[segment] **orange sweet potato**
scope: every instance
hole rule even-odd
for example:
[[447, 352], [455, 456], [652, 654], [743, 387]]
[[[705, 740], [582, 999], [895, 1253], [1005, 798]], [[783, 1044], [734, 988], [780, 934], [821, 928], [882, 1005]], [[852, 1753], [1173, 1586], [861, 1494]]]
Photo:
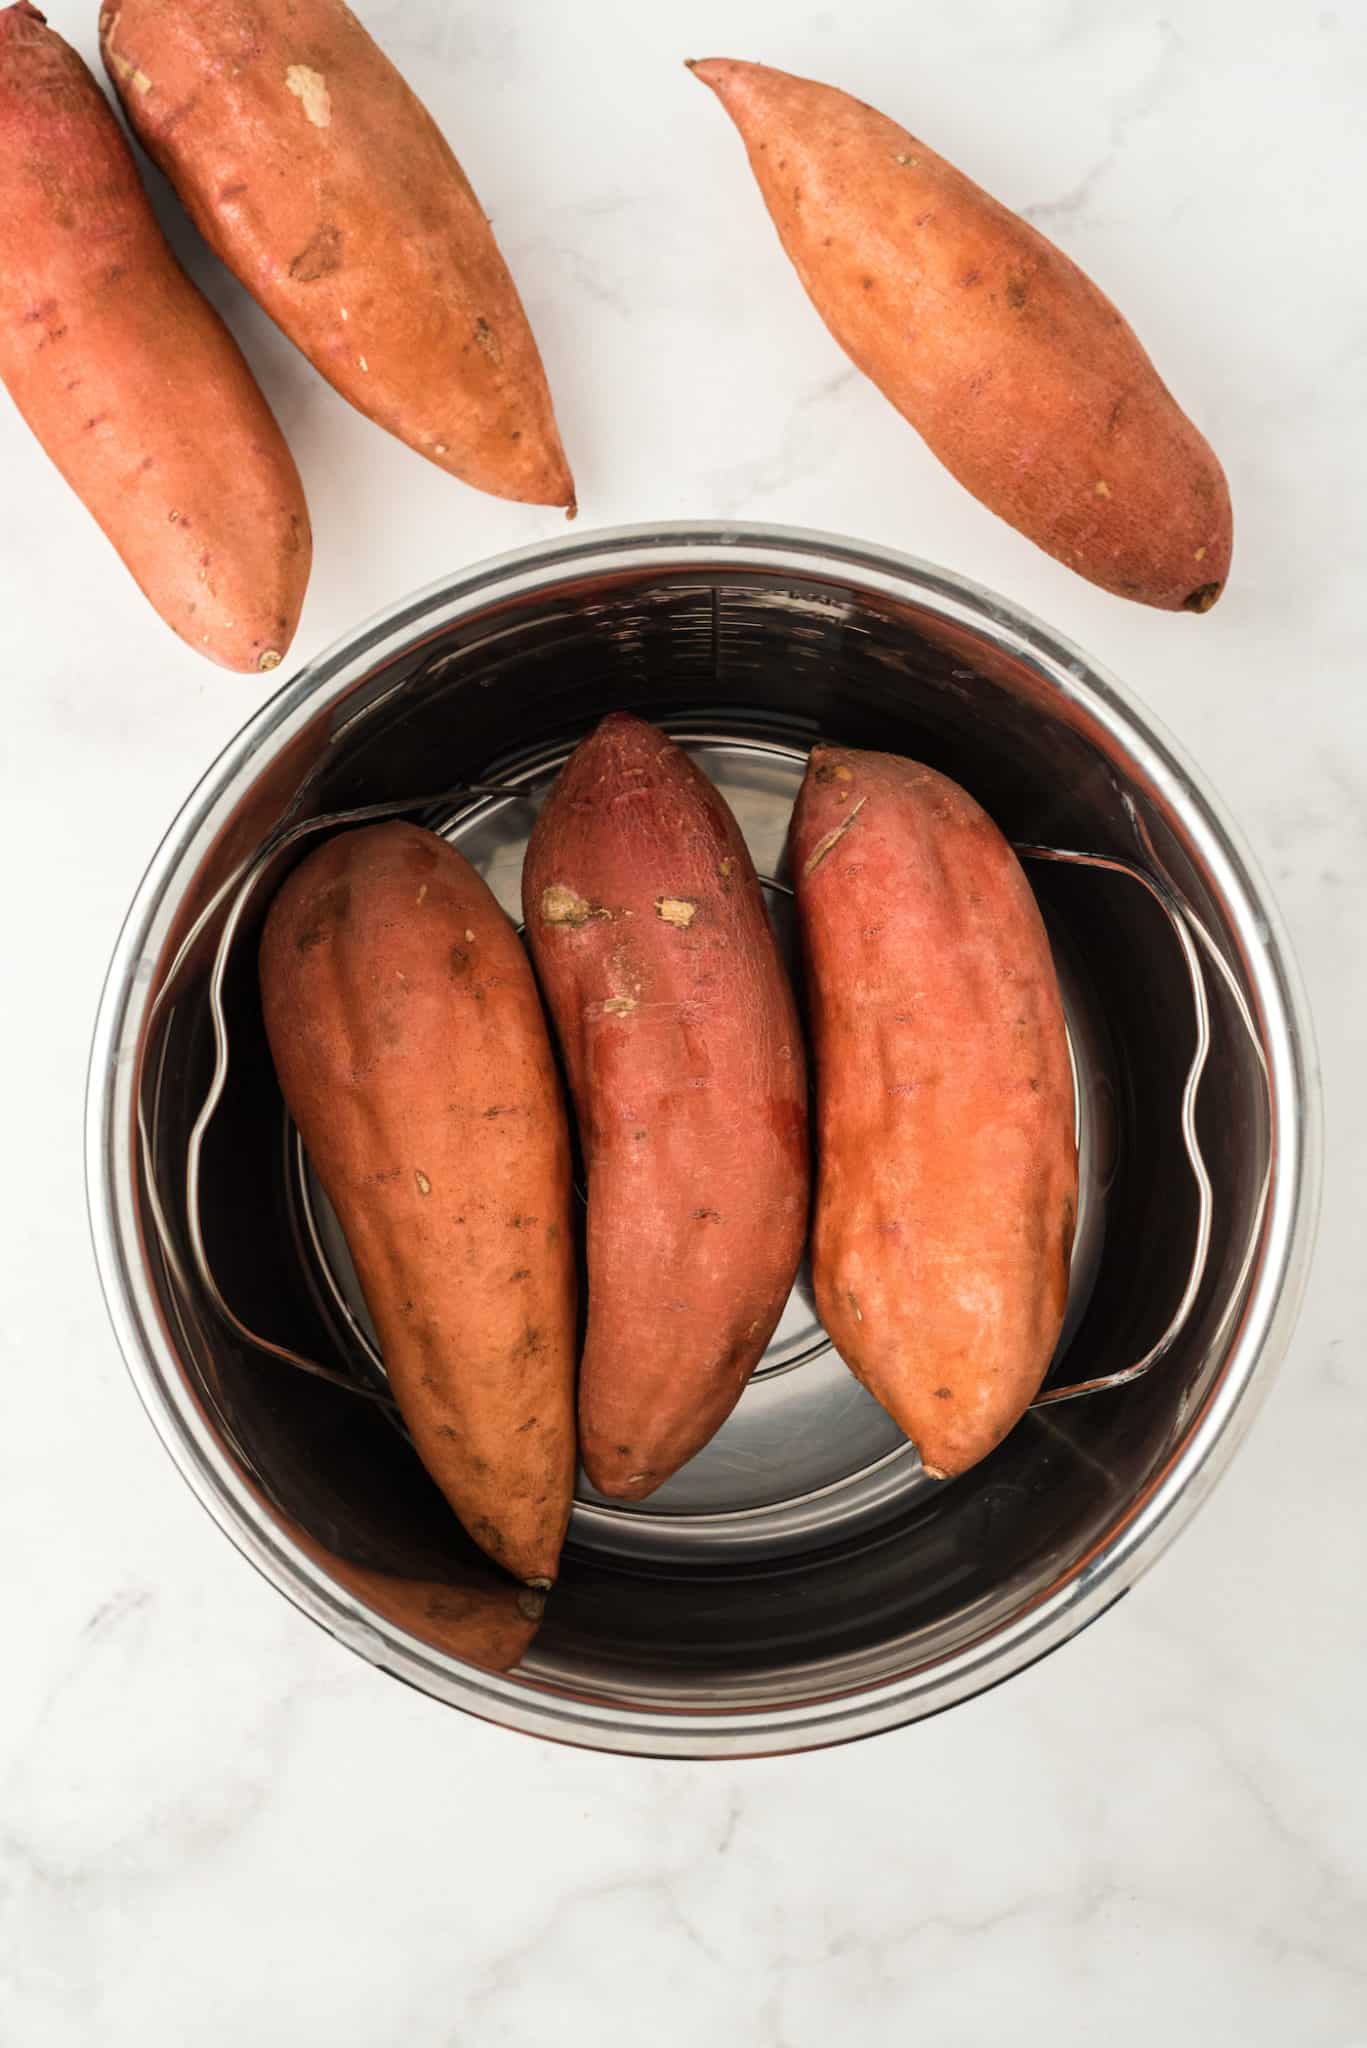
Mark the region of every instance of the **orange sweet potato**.
[[675, 743], [639, 719], [615, 713], [574, 751], [538, 819], [523, 869], [524, 912], [533, 955], [566, 1058], [587, 1170], [589, 1311], [579, 1393], [580, 1455], [595, 1486], [611, 1496], [642, 1499], [704, 1445], [732, 1410], [782, 1311], [800, 1256], [808, 1203], [805, 1065], [792, 995], [774, 944], [757, 878], [736, 822], [715, 789]]
[[436, 836], [405, 824], [383, 824], [331, 838], [292, 873], [271, 906], [261, 944], [260, 978], [266, 1029], [283, 1094], [342, 1226], [379, 1338], [390, 1385], [422, 1459], [475, 1542], [507, 1570], [534, 1586], [552, 1583], [571, 1503], [574, 1468], [575, 1277], [571, 1237], [569, 1129], [532, 972], [510, 923], [470, 864]]
[[173, 259], [153, 215], [115, 116], [77, 53], [45, 26], [43, 14], [23, 0], [0, 14], [0, 378], [49, 456], [95, 518], [163, 619], [193, 647], [231, 669], [272, 669], [293, 637], [308, 578], [311, 548], [307, 508], [294, 462], [268, 406], [229, 332]]
[[792, 819], [790, 850], [808, 984], [817, 1090], [818, 1170], [812, 1266], [819, 1314], [842, 1357], [906, 1433], [936, 1477], [960, 1473], [991, 1451], [1023, 1414], [1046, 1373], [1063, 1323], [1077, 1195], [1073, 1092], [1062, 1006], [1045, 930], [1022, 868], [996, 826], [964, 791], [932, 770], [889, 755], [816, 747]]
[[169, 178], [204, 238], [313, 364], [354, 407], [454, 476], [498, 496], [573, 508], [573, 490], [540, 357], [518, 295], [478, 200], [431, 116], [342, 0], [109, 0], [99, 19], [104, 62], [136, 134]]
[[1167, 390], [1130, 327], [1099, 289], [1052, 243], [890, 119], [834, 88], [751, 63], [709, 59], [691, 67], [717, 94], [739, 130], [769, 210], [807, 292], [837, 342], [916, 429], [945, 466], [982, 502], [1059, 560], [1109, 591], [1158, 607], [1204, 612], [1216, 601], [1227, 577], [1232, 547], [1231, 509], [1225, 477], [1212, 451]]

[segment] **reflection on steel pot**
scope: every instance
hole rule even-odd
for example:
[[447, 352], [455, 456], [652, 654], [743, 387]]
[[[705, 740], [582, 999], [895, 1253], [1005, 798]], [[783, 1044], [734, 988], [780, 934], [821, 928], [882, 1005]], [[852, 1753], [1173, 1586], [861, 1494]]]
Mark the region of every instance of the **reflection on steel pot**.
[[[671, 526], [588, 535], [474, 569], [397, 607], [302, 673], [233, 741], [171, 829], [127, 917], [97, 1024], [89, 1095], [88, 1176], [96, 1249], [113, 1318], [138, 1389], [168, 1449], [215, 1518], [269, 1578], [345, 1643], [437, 1697], [504, 1725], [592, 1747], [654, 1755], [739, 1755], [812, 1748], [898, 1725], [967, 1698], [1058, 1645], [1120, 1596], [1189, 1516], [1227, 1461], [1286, 1342], [1308, 1261], [1317, 1186], [1317, 1100], [1309, 1028], [1273, 911], [1219, 810], [1148, 719], [1077, 651], [1012, 606], [942, 570], [812, 533]], [[516, 918], [522, 848], [555, 768], [594, 720], [623, 706], [665, 725], [728, 794], [762, 876], [781, 941], [789, 941], [783, 838], [806, 752], [817, 736], [921, 758], [969, 788], [1016, 843], [1052, 853], [1029, 863], [1061, 972], [1075, 1076], [1082, 1184], [1067, 1324], [1043, 1399], [991, 1458], [955, 1482], [937, 1485], [825, 1343], [805, 1273], [739, 1407], [710, 1446], [642, 1504], [606, 1502], [582, 1480], [558, 1588], [544, 1611], [490, 1622], [499, 1597], [397, 1425], [345, 1246], [284, 1114], [261, 1028], [254, 954], [266, 901], [325, 815], [400, 808], [458, 843]]]

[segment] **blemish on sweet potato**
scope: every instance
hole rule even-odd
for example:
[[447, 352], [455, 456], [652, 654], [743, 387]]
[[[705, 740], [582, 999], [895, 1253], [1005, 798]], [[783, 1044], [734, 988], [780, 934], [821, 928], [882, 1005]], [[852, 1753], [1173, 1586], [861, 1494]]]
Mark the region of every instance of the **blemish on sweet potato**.
[[564, 884], [556, 883], [548, 886], [543, 890], [541, 900], [541, 916], [545, 923], [581, 926], [598, 917], [604, 917], [608, 914], [599, 906], [592, 905], [576, 891]]
[[698, 903], [692, 900], [667, 896], [655, 898], [655, 911], [661, 920], [679, 929], [686, 929], [691, 926], [698, 912]]
[[[149, 76], [111, 46], [107, 45], [108, 59], [121, 85], [126, 85], [140, 96], [146, 95], [151, 89], [152, 82]], [[117, 26], [117, 15], [110, 31]]]
[[415, 1181], [419, 1194], [424, 1197], [430, 1196], [432, 1189], [432, 1184], [428, 1176], [423, 1170], [415, 1168]]
[[288, 263], [288, 275], [300, 283], [312, 282], [332, 274], [340, 267], [342, 260], [342, 235], [334, 224], [321, 225], [305, 246]]
[[319, 895], [313, 907], [313, 915], [303, 931], [299, 933], [295, 943], [299, 952], [306, 952], [321, 942], [335, 926], [346, 923], [350, 913], [351, 901], [350, 883], [343, 880], [328, 885]]
[[807, 858], [803, 871], [804, 877], [810, 877], [850, 829], [864, 808], [867, 801], [867, 797], [861, 797], [845, 817], [819, 840]]
[[321, 129], [329, 126], [332, 118], [331, 98], [325, 80], [321, 74], [307, 65], [291, 64], [286, 68], [284, 81], [287, 91], [299, 100], [307, 120], [314, 126]]

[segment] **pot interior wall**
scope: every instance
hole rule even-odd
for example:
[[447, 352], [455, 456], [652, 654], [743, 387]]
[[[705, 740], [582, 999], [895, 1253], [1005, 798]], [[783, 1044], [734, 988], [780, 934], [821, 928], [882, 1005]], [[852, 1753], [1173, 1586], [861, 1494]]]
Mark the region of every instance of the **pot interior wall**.
[[[479, 616], [433, 631], [322, 710], [220, 838], [184, 895], [188, 915], [294, 803], [299, 816], [505, 777], [624, 706], [678, 731], [741, 736], [804, 748], [819, 736], [916, 756], [963, 782], [1013, 839], [1161, 863], [1237, 968], [1238, 947], [1179, 830], [1132, 761], [1026, 657], [1008, 657], [968, 627], [847, 582], [661, 568], [491, 603]], [[581, 1519], [571, 1533], [561, 1582], [513, 1683], [630, 1703], [706, 1707], [796, 1701], [901, 1677], [1010, 1622], [1106, 1540], [1170, 1458], [1220, 1373], [1244, 1282], [1270, 1148], [1266, 1088], [1255, 1052], [1221, 981], [1212, 977], [1212, 1048], [1198, 1119], [1214, 1185], [1214, 1227], [1204, 1288], [1180, 1343], [1147, 1377], [1123, 1389], [1033, 1412], [989, 1460], [956, 1483], [903, 1490], [880, 1511], [785, 1542], [681, 1541], [665, 1553], [611, 1547]], [[464, 1582], [471, 1548], [385, 1410], [241, 1343], [198, 1289], [185, 1246], [185, 1143], [212, 1069], [205, 948], [197, 949], [144, 1053], [158, 1188], [177, 1256], [157, 1263], [164, 1310], [213, 1425], [286, 1534], [323, 1560], [437, 1586]], [[1165, 916], [1137, 884], [1089, 869], [1035, 866], [1030, 870], [1087, 1029], [1087, 1076], [1100, 1108], [1093, 1167], [1102, 1224], [1092, 1292], [1052, 1376], [1060, 1385], [1125, 1367], [1158, 1337], [1180, 1294], [1196, 1230], [1196, 1190], [1179, 1134], [1178, 1103], [1196, 1032], [1188, 976]], [[260, 1024], [254, 946], [269, 886], [244, 926], [224, 992], [233, 1050], [227, 1097], [208, 1134], [203, 1164], [205, 1242], [223, 1294], [249, 1327], [313, 1356], [355, 1369], [300, 1248], [284, 1119]]]

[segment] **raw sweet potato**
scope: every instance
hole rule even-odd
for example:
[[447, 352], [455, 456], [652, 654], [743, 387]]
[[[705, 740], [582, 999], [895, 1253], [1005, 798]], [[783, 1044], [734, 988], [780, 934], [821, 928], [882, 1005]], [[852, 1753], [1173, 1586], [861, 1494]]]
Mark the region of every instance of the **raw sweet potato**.
[[283, 1094], [342, 1226], [378, 1335], [390, 1385], [422, 1459], [474, 1541], [515, 1576], [543, 1587], [553, 1581], [571, 1502], [574, 1468], [575, 1277], [570, 1227], [570, 1158], [567, 1120], [532, 972], [510, 923], [470, 864], [435, 835], [405, 824], [383, 824], [331, 838], [289, 877], [272, 905], [261, 942], [260, 975], [266, 1029]]
[[579, 1392], [580, 1454], [594, 1485], [609, 1495], [639, 1500], [705, 1445], [733, 1408], [782, 1311], [800, 1256], [808, 1203], [805, 1065], [792, 995], [776, 950], [755, 872], [736, 822], [713, 786], [673, 741], [641, 720], [615, 713], [577, 748], [555, 785], [533, 832], [524, 868], [524, 912], [533, 955], [566, 1058], [587, 1172], [588, 1321]]
[[311, 550], [308, 515], [297, 471], [278, 427], [229, 331], [177, 265], [158, 227], [114, 114], [78, 54], [46, 27], [42, 13], [21, 0], [0, 14], [0, 377], [48, 455], [88, 508], [162, 618], [194, 648], [233, 670], [273, 669], [293, 637], [308, 578]]
[[430, 115], [342, 0], [109, 0], [99, 19], [103, 58], [136, 134], [169, 178], [206, 241], [324, 376], [360, 412], [461, 480], [503, 497], [573, 508], [573, 486], [559, 438], [542, 364], [518, 294], [475, 194]]
[[981, 501], [1053, 556], [1111, 592], [1162, 608], [1204, 612], [1217, 600], [1228, 573], [1233, 540], [1226, 478], [1206, 441], [1181, 411], [1118, 310], [1058, 248], [894, 122], [837, 89], [751, 63], [709, 59], [691, 67], [718, 95], [740, 132], [769, 211], [807, 292], [837, 342], [915, 428], [946, 467]]
[[995, 825], [961, 788], [928, 768], [885, 754], [816, 747], [792, 817], [790, 853], [807, 977], [817, 1086], [818, 1172], [812, 1264], [818, 1312], [840, 1354], [917, 1447], [928, 1472], [958, 1474], [990, 1452], [1022, 1416], [1047, 1371], [1064, 1319], [1077, 1195], [1073, 1087], [1061, 999], [1040, 914], [1018, 861]]

